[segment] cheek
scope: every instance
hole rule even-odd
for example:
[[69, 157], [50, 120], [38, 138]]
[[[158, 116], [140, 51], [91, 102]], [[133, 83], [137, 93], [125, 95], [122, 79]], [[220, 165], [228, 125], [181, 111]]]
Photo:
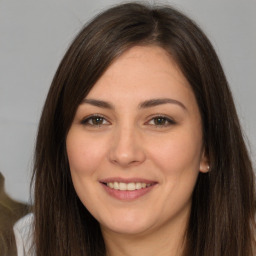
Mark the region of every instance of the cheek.
[[76, 135], [71, 132], [70, 132], [67, 137], [66, 143], [67, 147], [67, 152], [70, 168], [71, 174], [73, 175], [74, 173], [80, 175], [91, 175], [97, 167], [103, 154], [104, 148], [103, 146], [98, 143], [94, 140], [89, 138], [85, 138], [81, 136]]
[[202, 141], [200, 136], [185, 132], [171, 136], [165, 139], [160, 142], [155, 141], [156, 146], [152, 147], [151, 148], [150, 154], [154, 161], [166, 175], [180, 175], [184, 172], [191, 172], [197, 174], [199, 170], [199, 165], [200, 167]]
[[90, 194], [95, 194], [96, 201], [100, 198], [96, 198], [96, 194], [91, 192], [95, 190], [95, 182], [97, 182], [97, 175], [96, 171], [103, 155], [102, 148], [96, 140], [85, 135], [81, 132], [74, 129], [71, 129], [68, 134], [66, 141], [66, 145], [68, 158], [72, 180], [75, 189], [78, 196], [83, 203], [85, 207], [89, 209], [93, 208], [90, 197], [87, 196]]

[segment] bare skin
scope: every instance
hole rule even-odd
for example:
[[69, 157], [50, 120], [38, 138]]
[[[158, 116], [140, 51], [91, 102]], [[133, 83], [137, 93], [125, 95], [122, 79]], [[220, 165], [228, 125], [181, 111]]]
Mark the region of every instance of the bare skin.
[[77, 194], [84, 205], [98, 221], [101, 227], [107, 250], [108, 256], [138, 256], [145, 255], [150, 256], [181, 255], [186, 229], [191, 207], [191, 197], [199, 172], [207, 172], [208, 161], [204, 154], [202, 135], [201, 119], [197, 103], [192, 90], [189, 84], [173, 60], [162, 48], [154, 46], [138, 46], [130, 49], [113, 62], [103, 75], [97, 82], [78, 108], [68, 134], [66, 144], [72, 179]]

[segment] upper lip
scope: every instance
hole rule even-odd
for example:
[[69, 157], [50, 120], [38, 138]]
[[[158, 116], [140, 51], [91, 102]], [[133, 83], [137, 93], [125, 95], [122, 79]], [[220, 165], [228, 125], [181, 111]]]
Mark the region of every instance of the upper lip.
[[114, 177], [111, 177], [107, 178], [99, 180], [99, 182], [104, 183], [116, 182], [129, 183], [141, 183], [152, 184], [157, 183], [156, 181], [142, 178], [128, 178]]

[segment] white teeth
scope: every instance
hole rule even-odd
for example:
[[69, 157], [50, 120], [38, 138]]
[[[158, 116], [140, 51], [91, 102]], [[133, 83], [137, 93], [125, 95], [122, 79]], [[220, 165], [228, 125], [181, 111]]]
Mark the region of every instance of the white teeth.
[[112, 183], [108, 183], [108, 185], [110, 188], [114, 188], [114, 184]]
[[128, 183], [127, 186], [127, 190], [130, 190], [131, 191], [136, 189], [135, 183]]
[[115, 189], [119, 189], [119, 185], [118, 182], [114, 182], [113, 187]]
[[119, 183], [119, 190], [127, 190], [127, 185], [124, 183]]
[[142, 187], [141, 183], [136, 183], [135, 187], [137, 188], [135, 189], [141, 189]]
[[125, 191], [125, 190], [132, 191], [137, 190], [151, 186], [151, 184], [141, 183], [140, 182], [132, 183], [115, 182], [108, 182], [107, 185], [109, 187], [116, 190], [120, 190]]

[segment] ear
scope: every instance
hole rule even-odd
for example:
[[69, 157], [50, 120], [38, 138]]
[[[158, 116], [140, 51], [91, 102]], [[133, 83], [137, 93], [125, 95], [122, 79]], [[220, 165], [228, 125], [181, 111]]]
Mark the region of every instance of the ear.
[[205, 152], [205, 150], [203, 150], [200, 163], [199, 171], [203, 173], [205, 173], [209, 172], [210, 167], [209, 166], [209, 159]]

